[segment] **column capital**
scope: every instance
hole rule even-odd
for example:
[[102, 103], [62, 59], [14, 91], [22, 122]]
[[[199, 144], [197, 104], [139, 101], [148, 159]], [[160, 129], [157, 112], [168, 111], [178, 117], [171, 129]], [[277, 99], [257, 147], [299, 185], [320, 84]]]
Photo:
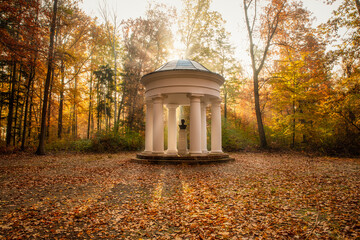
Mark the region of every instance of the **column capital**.
[[211, 99], [211, 104], [214, 105], [220, 105], [222, 101], [222, 99], [220, 98], [215, 98]]
[[178, 104], [166, 104], [166, 107], [169, 109], [175, 109], [180, 105]]
[[150, 98], [148, 98], [152, 101], [158, 100], [161, 99], [162, 100], [168, 97], [167, 96], [166, 94], [157, 94], [155, 95]]
[[204, 97], [204, 94], [187, 94], [187, 97], [191, 99], [192, 98], [199, 98]]
[[160, 94], [156, 95], [152, 97], [152, 102], [155, 104], [160, 104], [158, 103], [162, 104], [164, 99], [164, 96]]
[[204, 101], [202, 103], [201, 101], [201, 106], [205, 108], [207, 107], [209, 103]]
[[205, 96], [202, 94], [187, 94], [187, 96], [190, 100], [190, 102], [201, 102], [201, 98]]

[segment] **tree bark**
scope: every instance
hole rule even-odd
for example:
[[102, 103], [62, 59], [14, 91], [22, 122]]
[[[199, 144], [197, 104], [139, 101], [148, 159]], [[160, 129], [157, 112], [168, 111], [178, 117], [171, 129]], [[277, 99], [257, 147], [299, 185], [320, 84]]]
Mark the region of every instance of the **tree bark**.
[[92, 115], [92, 86], [93, 78], [92, 80], [93, 74], [91, 69], [90, 74], [90, 78], [89, 95], [89, 103], [88, 120], [87, 135], [87, 139], [90, 139], [90, 134]]
[[248, 11], [252, 1], [250, 1], [248, 5], [246, 0], [243, 0], [244, 10], [247, 29], [248, 34], [249, 38], [249, 49], [251, 58], [251, 62], [253, 74], [254, 96], [255, 105], [255, 109], [257, 121], [260, 143], [260, 148], [264, 148], [268, 147], [262, 119], [262, 115], [260, 106], [259, 85], [259, 75], [263, 67], [273, 38], [276, 33], [279, 22], [279, 14], [283, 11], [286, 1], [284, 0], [283, 3], [271, 20], [268, 21], [268, 28], [267, 38], [265, 44], [264, 51], [261, 57], [259, 66], [256, 65], [255, 52], [255, 45], [253, 39], [253, 34], [256, 17], [256, 8], [257, 0], [254, 1], [255, 7], [255, 15], [252, 24], [250, 24], [250, 20], [249, 18]]
[[224, 87], [224, 118], [226, 122], [227, 119], [227, 90], [225, 85]]
[[[34, 89], [34, 81], [32, 81], [31, 92], [30, 100], [29, 113], [29, 118], [28, 123], [29, 121], [28, 130], [28, 138], [31, 138], [31, 132], [32, 116], [33, 103]], [[35, 79], [35, 76], [34, 77]]]
[[51, 77], [51, 73], [53, 66], [54, 39], [56, 23], [57, 6], [58, 0], [54, 0], [53, 9], [52, 20], [50, 30], [50, 43], [48, 53], [48, 65], [46, 78], [45, 83], [44, 96], [42, 109], [41, 122], [41, 127], [39, 137], [39, 145], [36, 154], [40, 155], [44, 155], [45, 153], [45, 144], [46, 122], [47, 106], [49, 91]]
[[50, 135], [50, 131], [51, 109], [52, 90], [53, 86], [54, 78], [54, 68], [52, 68], [51, 75], [51, 79], [49, 93], [48, 102], [47, 119], [46, 136], [47, 139], [49, 139]]
[[292, 129], [292, 141], [291, 148], [295, 148], [295, 144], [296, 130], [296, 122], [295, 113], [296, 115], [295, 101], [293, 101], [293, 107], [292, 105], [293, 110], [293, 114]]
[[260, 147], [263, 148], [267, 148], [267, 142], [263, 124], [262, 117], [261, 109], [260, 104], [259, 88], [258, 81], [258, 74], [254, 74], [253, 80], [254, 86], [254, 93], [255, 109], [257, 121], [259, 135], [260, 141]]
[[[116, 35], [118, 27], [117, 18], [115, 11], [112, 18], [113, 24], [111, 24], [109, 19], [108, 12], [108, 8], [106, 4], [106, 2], [104, 2], [104, 6], [100, 6], [100, 12], [104, 21], [105, 21], [105, 25], [108, 39], [112, 49], [114, 58], [114, 82], [115, 86], [114, 97], [114, 126], [118, 125], [117, 124], [117, 98], [118, 100], [117, 91], [117, 63], [116, 42], [117, 44]], [[107, 116], [106, 111], [106, 102], [105, 104], [105, 119], [106, 129], [107, 131], [110, 127], [110, 121], [111, 115]], [[110, 108], [111, 104], [109, 102], [109, 110]]]
[[74, 86], [74, 93], [73, 97], [74, 97], [73, 105], [72, 122], [72, 135], [73, 139], [76, 139], [77, 137], [77, 77], [75, 77]]
[[[259, 135], [260, 143], [260, 147], [262, 148], [266, 148], [267, 144], [266, 137], [263, 125], [261, 113], [260, 102], [259, 91], [258, 76], [261, 70], [262, 64], [257, 68], [256, 65], [254, 47], [255, 46], [253, 42], [253, 29], [250, 25], [249, 19], [248, 12], [249, 5], [246, 4], [246, 0], [243, 1], [245, 14], [247, 28], [249, 39], [249, 48], [251, 59], [252, 64], [253, 76], [254, 96], [255, 110], [257, 121]], [[265, 58], [261, 60], [265, 61]]]
[[100, 121], [101, 121], [100, 117], [101, 119], [100, 108], [101, 101], [100, 97], [100, 93], [99, 91], [100, 91], [99, 87], [100, 83], [98, 82], [96, 86], [97, 98], [97, 131], [99, 132], [101, 130], [101, 126]]
[[60, 139], [62, 138], [63, 126], [62, 122], [63, 116], [63, 111], [64, 93], [64, 77], [65, 79], [64, 72], [64, 67], [65, 69], [64, 63], [62, 58], [61, 63], [61, 68], [60, 66], [61, 75], [61, 81], [59, 97], [59, 103], [58, 120], [58, 138]]
[[[114, 99], [114, 126], [118, 125], [117, 124], [117, 93], [117, 62], [116, 64], [117, 56], [115, 46], [113, 48], [114, 54], [114, 82], [115, 86]], [[115, 32], [114, 34], [114, 42], [115, 40]], [[116, 43], [112, 44], [115, 45], [115, 44]]]
[[[34, 79], [35, 75], [35, 67], [36, 57], [35, 59], [33, 67], [32, 65], [31, 68], [30, 73], [28, 81], [26, 88], [26, 92], [25, 107], [24, 119], [23, 126], [22, 138], [21, 145], [21, 150], [24, 151], [25, 149], [26, 135], [27, 125], [28, 117], [27, 119], [29, 107], [29, 97], [32, 83]], [[31, 122], [31, 119], [30, 120]]]
[[10, 94], [9, 103], [7, 120], [6, 137], [6, 146], [9, 146], [11, 142], [12, 134], [13, 113], [14, 107], [14, 97], [15, 93], [16, 75], [16, 63], [14, 60], [13, 64], [12, 75], [11, 79], [10, 90], [9, 88]]
[[[20, 93], [19, 95], [21, 85], [21, 81], [22, 65], [20, 65], [18, 80], [17, 90], [15, 94], [16, 96], [16, 103], [14, 119], [14, 125], [12, 139], [13, 137], [13, 146], [16, 146], [16, 134], [19, 133], [21, 126], [17, 126], [18, 115], [18, 111], [20, 103]], [[21, 122], [21, 115], [20, 117], [20, 124]]]
[[356, 7], [358, 11], [359, 15], [360, 18], [360, 0], [355, 0]]

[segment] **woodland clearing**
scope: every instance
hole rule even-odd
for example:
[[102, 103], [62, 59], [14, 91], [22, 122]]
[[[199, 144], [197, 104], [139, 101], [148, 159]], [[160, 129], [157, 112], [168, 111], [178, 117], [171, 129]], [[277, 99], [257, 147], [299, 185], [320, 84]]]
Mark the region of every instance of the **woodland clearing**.
[[133, 163], [129, 161], [136, 154], [131, 152], [114, 154], [74, 154], [66, 153], [42, 156], [23, 154], [4, 155], [0, 157], [0, 239], [157, 239], [287, 239], [291, 238], [308, 239], [358, 239], [360, 235], [360, 159], [352, 158], [315, 157], [294, 153], [240, 153], [230, 154], [236, 159], [232, 163], [204, 165], [145, 165]]

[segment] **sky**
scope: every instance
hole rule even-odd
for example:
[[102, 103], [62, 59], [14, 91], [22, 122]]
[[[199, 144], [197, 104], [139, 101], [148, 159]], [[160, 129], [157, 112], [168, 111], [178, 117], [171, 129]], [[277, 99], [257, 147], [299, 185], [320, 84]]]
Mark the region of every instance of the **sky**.
[[[248, 47], [247, 34], [245, 27], [243, 12], [241, 5], [242, 0], [212, 0], [211, 9], [217, 11], [222, 14], [223, 17], [226, 21], [226, 29], [232, 34], [230, 39], [236, 50], [236, 55], [238, 56], [243, 67], [247, 68], [249, 64], [250, 58], [247, 51]], [[99, 4], [101, 4], [105, 1], [108, 6], [115, 11], [120, 19], [136, 18], [144, 15], [149, 2], [149, 0], [84, 0], [80, 5], [87, 14], [91, 16], [96, 16], [101, 19], [99, 12]], [[336, 9], [336, 5], [330, 6], [323, 3], [324, 0], [303, 0], [304, 7], [305, 7], [312, 12], [315, 18], [314, 25], [316, 26], [327, 21], [330, 18], [332, 11]], [[178, 14], [181, 7], [181, 0], [152, 0], [152, 1], [165, 4], [176, 7], [178, 10]], [[169, 60], [181, 57], [179, 56], [173, 55]]]

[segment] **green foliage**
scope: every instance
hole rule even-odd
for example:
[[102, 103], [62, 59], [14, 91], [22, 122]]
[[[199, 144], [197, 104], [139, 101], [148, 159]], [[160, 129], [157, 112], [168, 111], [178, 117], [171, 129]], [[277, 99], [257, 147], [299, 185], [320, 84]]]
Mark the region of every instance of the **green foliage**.
[[87, 139], [72, 140], [66, 139], [59, 139], [61, 140], [53, 141], [46, 145], [46, 149], [49, 151], [56, 152], [66, 151], [67, 152], [89, 152], [91, 149], [92, 141]]
[[144, 140], [142, 135], [140, 133], [129, 130], [125, 130], [123, 133], [115, 132], [114, 131], [108, 132], [103, 131], [96, 134], [96, 136], [91, 139], [81, 139], [77, 140], [65, 139], [58, 140], [50, 143], [46, 146], [47, 150], [54, 152], [66, 151], [67, 152], [99, 152], [97, 153], [112, 152], [110, 153], [125, 151], [136, 151], [141, 150], [144, 144]]
[[94, 152], [109, 152], [132, 151], [136, 151], [141, 150], [144, 144], [144, 140], [143, 136], [139, 133], [131, 130], [126, 130], [124, 134], [120, 134], [116, 132], [101, 132], [97, 134], [95, 138], [91, 139], [91, 146], [90, 150]]
[[242, 126], [237, 126], [235, 122], [228, 120], [227, 121], [223, 119], [222, 122], [222, 142], [223, 150], [226, 152], [232, 152], [239, 151], [253, 147], [256, 145], [256, 138], [249, 128]]
[[345, 132], [341, 131], [334, 134], [326, 138], [321, 139], [321, 144], [319, 144], [318, 148], [312, 150], [319, 150], [323, 153], [328, 155], [339, 156], [359, 156], [360, 154], [360, 135], [355, 133], [356, 132]]

